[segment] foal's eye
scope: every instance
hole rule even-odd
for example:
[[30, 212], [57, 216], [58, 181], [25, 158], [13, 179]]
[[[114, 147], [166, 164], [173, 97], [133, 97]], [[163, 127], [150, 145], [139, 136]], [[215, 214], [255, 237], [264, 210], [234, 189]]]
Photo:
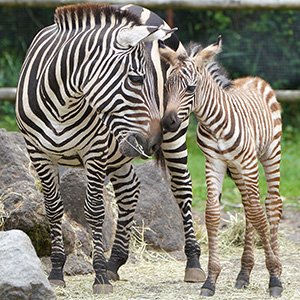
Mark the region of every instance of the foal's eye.
[[129, 75], [129, 78], [133, 83], [138, 84], [142, 84], [144, 80], [144, 77], [143, 76], [135, 75]]
[[195, 91], [196, 87], [197, 86], [192, 85], [188, 85], [190, 86], [187, 86], [186, 91], [192, 93]]

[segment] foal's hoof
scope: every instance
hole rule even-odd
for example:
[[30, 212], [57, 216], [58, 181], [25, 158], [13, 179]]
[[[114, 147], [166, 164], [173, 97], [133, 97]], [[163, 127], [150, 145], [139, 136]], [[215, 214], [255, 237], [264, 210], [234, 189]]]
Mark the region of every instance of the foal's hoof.
[[235, 286], [235, 288], [239, 289], [246, 288], [249, 284], [249, 282], [245, 280], [241, 279], [242, 280], [237, 280]]
[[200, 268], [186, 268], [185, 270], [185, 274], [184, 281], [187, 282], [194, 282], [192, 283], [200, 282], [204, 282], [206, 278], [205, 272]]
[[49, 281], [52, 287], [55, 287], [53, 288], [58, 287], [65, 288], [66, 286], [66, 285], [64, 280], [54, 279], [49, 279]]
[[120, 278], [118, 274], [119, 273], [116, 273], [110, 270], [108, 270], [107, 269], [106, 274], [108, 280], [116, 281], [120, 280]]
[[215, 283], [212, 282], [210, 277], [208, 276], [205, 282], [201, 288], [201, 291], [200, 296], [210, 297], [214, 295], [215, 293]]
[[201, 288], [201, 291], [200, 296], [210, 297], [214, 295], [215, 292], [214, 291], [207, 288]]
[[93, 294], [108, 294], [113, 293], [113, 286], [110, 284], [94, 284], [93, 287]]
[[270, 287], [269, 292], [271, 297], [281, 297], [281, 296], [283, 289], [284, 288], [277, 286], [273, 286], [275, 287]]

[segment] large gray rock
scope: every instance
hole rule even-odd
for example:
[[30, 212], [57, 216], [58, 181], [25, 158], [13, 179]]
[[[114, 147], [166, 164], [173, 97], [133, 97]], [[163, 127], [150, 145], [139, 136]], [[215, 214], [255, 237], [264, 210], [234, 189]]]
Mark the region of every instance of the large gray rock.
[[170, 181], [169, 176], [165, 175], [161, 168], [157, 166], [155, 161], [150, 160], [140, 164], [135, 164], [134, 168], [141, 182], [141, 191], [134, 218], [136, 222], [137, 226], [143, 226], [146, 228], [145, 233], [145, 241], [154, 247], [163, 249], [168, 252], [175, 251], [179, 251], [183, 250], [184, 242], [183, 223], [179, 208], [173, 195], [170, 188]]
[[0, 299], [14, 300], [41, 299], [49, 300], [56, 299], [56, 297], [43, 271], [41, 263], [28, 236], [20, 230], [10, 230], [12, 231], [0, 232]]
[[[141, 187], [140, 198], [138, 202], [134, 219], [138, 227], [145, 226], [145, 241], [155, 248], [163, 249], [166, 251], [182, 251], [184, 244], [184, 239], [182, 218], [177, 204], [170, 189], [169, 177], [164, 175], [160, 167], [157, 167], [155, 161], [151, 160], [140, 164], [135, 164], [134, 168], [141, 182]], [[63, 172], [61, 179], [61, 190], [64, 201], [65, 209], [70, 218], [88, 228], [88, 225], [84, 217], [84, 204], [86, 184], [85, 174], [84, 170], [68, 169]], [[113, 198], [110, 191], [107, 187], [104, 189], [105, 209], [105, 219], [103, 229], [103, 234], [104, 250], [107, 251], [111, 246], [115, 230], [115, 218], [112, 209]]]
[[[19, 229], [25, 232], [30, 238], [39, 256], [45, 256], [50, 255], [51, 250], [49, 225], [45, 214], [44, 201], [38, 177], [30, 161], [26, 148], [25, 142], [21, 134], [16, 132], [8, 132], [4, 129], [0, 129], [0, 225], [4, 230]], [[66, 269], [71, 269], [75, 274], [77, 269], [72, 262], [82, 260], [82, 265], [87, 265], [87, 267], [79, 273], [89, 273], [92, 267], [86, 261], [86, 256], [90, 256], [92, 251], [92, 245], [90, 236], [85, 228], [65, 215], [62, 226], [65, 248], [67, 254], [72, 254], [73, 259], [67, 260], [66, 265]]]
[[4, 230], [15, 229], [19, 229], [24, 231], [30, 237], [35, 248], [39, 255], [45, 255], [50, 253], [50, 239], [49, 228], [45, 213], [43, 196], [39, 188], [37, 177], [29, 159], [24, 140], [21, 134], [16, 132], [8, 132], [4, 129], [0, 129], [0, 193], [1, 197], [0, 202], [1, 210], [1, 215], [4, 219]]

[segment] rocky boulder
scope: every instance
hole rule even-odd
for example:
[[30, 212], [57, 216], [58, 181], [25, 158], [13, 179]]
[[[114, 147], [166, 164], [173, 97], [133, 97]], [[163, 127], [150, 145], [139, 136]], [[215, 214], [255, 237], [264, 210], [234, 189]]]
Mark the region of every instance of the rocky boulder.
[[[49, 256], [51, 250], [49, 225], [46, 217], [43, 196], [41, 192], [40, 182], [36, 173], [31, 164], [26, 148], [25, 142], [21, 134], [16, 132], [8, 132], [4, 129], [0, 129], [0, 225], [2, 230], [19, 229], [25, 232], [30, 238], [39, 256]], [[82, 274], [92, 272], [92, 267], [86, 261], [86, 256], [90, 256], [92, 251], [92, 245], [91, 238], [88, 232], [84, 227], [65, 215], [62, 226], [65, 247], [67, 255], [72, 253], [73, 259], [67, 260], [65, 269], [69, 268], [72, 272], [76, 273], [75, 260], [78, 266], [78, 261], [82, 260], [82, 264], [87, 265], [87, 267], [79, 273]]]
[[42, 299], [49, 300], [56, 299], [55, 293], [54, 293], [46, 276], [43, 271], [41, 263], [29, 238], [25, 233], [19, 230], [10, 230], [12, 231], [0, 232], [0, 299], [18, 299], [22, 300], [31, 299]]
[[14, 229], [19, 229], [24, 231], [30, 238], [35, 248], [39, 255], [47, 255], [50, 251], [49, 227], [46, 218], [42, 194], [39, 187], [39, 181], [31, 164], [29, 159], [24, 140], [21, 134], [14, 132], [8, 132], [4, 129], [0, 129], [0, 193], [1, 197], [0, 202], [0, 210], [1, 216], [4, 221], [3, 226], [5, 230]]
[[141, 182], [141, 189], [139, 202], [138, 202], [134, 218], [137, 226], [143, 226], [145, 229], [145, 241], [155, 248], [163, 249], [168, 252], [175, 251], [179, 251], [183, 250], [184, 244], [184, 240], [183, 223], [179, 208], [173, 195], [170, 188], [170, 180], [169, 176], [165, 174], [159, 166], [157, 166], [155, 161], [151, 160], [133, 166]]

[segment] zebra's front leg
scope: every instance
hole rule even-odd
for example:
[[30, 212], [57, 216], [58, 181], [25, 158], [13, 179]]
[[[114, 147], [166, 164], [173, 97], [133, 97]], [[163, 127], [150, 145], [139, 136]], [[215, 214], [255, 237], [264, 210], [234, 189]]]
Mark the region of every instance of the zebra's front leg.
[[179, 130], [175, 133], [169, 132], [164, 135], [164, 140], [162, 147], [164, 155], [171, 179], [171, 189], [178, 205], [183, 219], [185, 242], [185, 253], [187, 258], [187, 262], [185, 272], [184, 281], [189, 282], [203, 282], [205, 279], [205, 274], [200, 264], [201, 249], [196, 239], [194, 229], [191, 209], [192, 197], [192, 183], [190, 174], [187, 168], [187, 157], [186, 136], [186, 132], [189, 120], [187, 118], [181, 125]]
[[133, 221], [134, 214], [139, 195], [139, 190], [140, 182], [134, 171], [133, 166], [129, 163], [117, 169], [108, 170], [108, 174], [111, 182], [114, 188], [115, 196], [118, 207], [118, 218], [115, 238], [110, 257], [108, 261], [107, 270], [107, 278], [113, 280], [119, 280], [119, 276], [118, 271], [121, 266], [126, 263], [128, 257], [131, 228]]
[[30, 143], [28, 149], [32, 161], [35, 168], [41, 181], [45, 203], [46, 215], [50, 225], [51, 245], [51, 258], [52, 268], [48, 278], [51, 284], [55, 286], [65, 287], [65, 283], [63, 273], [63, 269], [66, 259], [62, 235], [62, 228], [61, 228], [64, 209], [63, 208], [63, 202], [61, 198], [59, 179], [58, 166], [52, 162], [48, 156], [38, 151], [32, 149]]
[[[236, 288], [241, 289], [248, 286], [250, 282], [250, 274], [253, 268], [254, 264], [254, 253], [253, 249], [254, 245], [254, 228], [248, 218], [246, 218], [246, 224], [245, 237], [244, 248], [241, 260], [241, 269], [237, 277], [235, 285]], [[234, 168], [230, 168], [231, 176], [240, 192], [241, 193], [242, 201], [245, 211], [247, 210], [247, 204], [248, 206], [247, 199], [248, 195], [247, 190], [245, 186], [243, 178], [240, 173]]]
[[[93, 249], [93, 265], [95, 272], [95, 280], [93, 286], [93, 294], [107, 294], [113, 292], [113, 286], [110, 284], [106, 275], [107, 263], [104, 254], [103, 245], [102, 230], [104, 219], [105, 211], [103, 199], [103, 189], [105, 176], [106, 160], [106, 155], [100, 156], [96, 157], [91, 157], [85, 160], [84, 161], [87, 177], [87, 186], [85, 206], [85, 217], [91, 228], [94, 248]], [[97, 152], [100, 153], [105, 150], [101, 149]]]
[[250, 274], [253, 268], [254, 264], [254, 254], [253, 250], [254, 242], [254, 229], [252, 225], [246, 217], [246, 226], [245, 239], [244, 248], [241, 260], [241, 269], [237, 277], [235, 285], [236, 288], [241, 289], [248, 286], [250, 282]]
[[220, 195], [222, 191], [223, 180], [226, 173], [227, 168], [226, 164], [220, 161], [216, 161], [215, 163], [211, 163], [207, 158], [206, 163], [206, 174], [207, 196], [205, 219], [206, 226], [208, 237], [209, 254], [208, 269], [208, 274], [206, 280], [201, 289], [201, 296], [213, 296], [215, 292], [216, 281], [221, 271], [221, 267], [219, 259], [218, 236], [218, 230], [220, 223]]

